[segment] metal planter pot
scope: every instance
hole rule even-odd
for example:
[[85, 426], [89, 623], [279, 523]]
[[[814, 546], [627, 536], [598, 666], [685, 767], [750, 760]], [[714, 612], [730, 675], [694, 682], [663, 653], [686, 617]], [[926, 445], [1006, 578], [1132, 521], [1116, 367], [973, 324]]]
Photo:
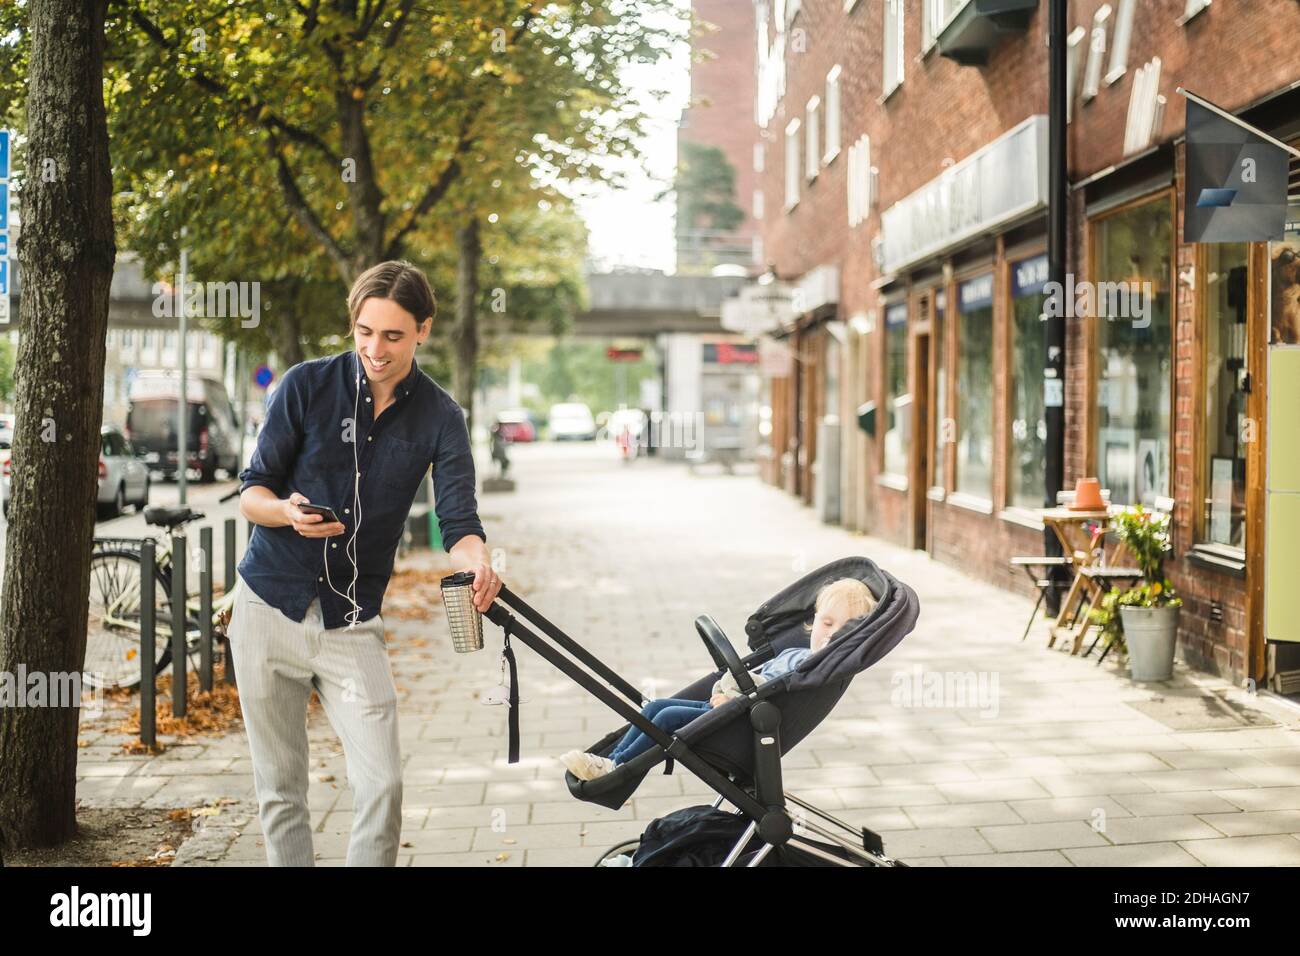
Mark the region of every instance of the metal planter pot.
[[1180, 607], [1174, 606], [1148, 608], [1121, 606], [1120, 611], [1129, 659], [1131, 678], [1136, 681], [1159, 681], [1171, 679], [1172, 674]]

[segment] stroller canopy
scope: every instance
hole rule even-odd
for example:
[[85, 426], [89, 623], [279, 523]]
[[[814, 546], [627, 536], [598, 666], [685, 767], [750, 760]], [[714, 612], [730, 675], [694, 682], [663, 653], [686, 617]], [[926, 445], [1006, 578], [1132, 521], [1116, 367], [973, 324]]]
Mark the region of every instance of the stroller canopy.
[[[678, 731], [675, 736], [719, 770], [746, 784], [753, 776], [754, 739], [748, 712], [759, 701], [771, 701], [781, 712], [780, 739], [782, 755], [795, 746], [829, 714], [855, 676], [884, 657], [913, 629], [919, 615], [919, 600], [912, 589], [864, 556], [836, 560], [806, 575], [763, 604], [749, 617], [745, 629], [752, 654], [743, 661], [748, 668], [790, 647], [809, 647], [809, 634], [804, 626], [814, 613], [817, 594], [828, 582], [847, 577], [863, 581], [878, 601], [870, 615], [849, 622], [826, 647], [783, 676], [759, 685], [754, 699], [739, 697], [709, 710]], [[625, 803], [649, 771], [668, 756], [662, 747], [655, 746], [606, 775], [587, 782], [565, 773], [569, 789], [578, 798], [618, 810]], [[705, 701], [722, 671], [716, 669], [670, 697]], [[608, 755], [628, 727], [627, 723], [588, 748], [593, 754]]]

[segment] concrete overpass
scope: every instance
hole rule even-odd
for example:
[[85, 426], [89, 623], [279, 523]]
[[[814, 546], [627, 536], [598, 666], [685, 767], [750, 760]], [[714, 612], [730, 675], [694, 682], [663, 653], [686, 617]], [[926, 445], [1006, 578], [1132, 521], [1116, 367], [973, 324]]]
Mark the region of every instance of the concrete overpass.
[[[588, 308], [575, 316], [571, 334], [586, 336], [650, 336], [674, 332], [712, 334], [724, 332], [720, 322], [722, 300], [738, 292], [747, 279], [736, 276], [679, 276], [650, 271], [587, 274]], [[109, 327], [149, 329], [174, 329], [176, 319], [154, 316], [152, 285], [141, 272], [139, 264], [128, 255], [119, 255], [110, 292]], [[18, 295], [13, 295], [10, 330], [18, 329]], [[483, 317], [490, 326], [493, 315]]]
[[588, 273], [587, 278], [589, 304], [587, 310], [575, 316], [573, 334], [590, 336], [646, 336], [674, 332], [697, 333], [721, 333], [720, 315], [723, 299], [738, 292], [747, 280], [736, 276], [681, 276], [652, 272]]

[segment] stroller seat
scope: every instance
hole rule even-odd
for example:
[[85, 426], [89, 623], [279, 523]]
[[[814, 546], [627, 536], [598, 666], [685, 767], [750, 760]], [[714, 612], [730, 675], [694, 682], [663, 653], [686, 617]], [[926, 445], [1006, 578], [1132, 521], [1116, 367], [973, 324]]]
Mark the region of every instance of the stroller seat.
[[[805, 576], [760, 606], [746, 622], [747, 643], [753, 653], [741, 660], [746, 670], [754, 669], [790, 647], [809, 647], [809, 637], [803, 626], [813, 614], [816, 594], [825, 583], [848, 576], [866, 583], [878, 602], [870, 615], [850, 624], [848, 630], [789, 674], [760, 684], [753, 695], [735, 698], [707, 712], [675, 733], [699, 755], [743, 786], [754, 784], [755, 734], [748, 715], [757, 703], [765, 700], [780, 711], [780, 756], [794, 748], [832, 711], [856, 675], [887, 654], [913, 628], [919, 609], [914, 593], [867, 558], [854, 557], [838, 560]], [[582, 781], [565, 771], [566, 783], [574, 797], [612, 809], [621, 809], [650, 771], [672, 757], [662, 746], [654, 746], [606, 775], [591, 781]], [[669, 697], [708, 701], [712, 687], [725, 671], [719, 667]], [[626, 723], [587, 748], [592, 753], [607, 757], [631, 725]]]
[[[704, 713], [670, 736], [640, 715], [641, 694], [503, 587], [504, 600], [535, 619], [539, 627], [623, 693], [623, 700], [585, 674], [575, 673], [572, 662], [531, 639], [537, 637], [496, 604], [486, 614], [509, 633], [518, 632], [533, 648], [629, 720], [587, 748], [590, 753], [607, 756], [633, 723], [657, 743], [603, 777], [584, 782], [566, 771], [566, 783], [573, 797], [612, 809], [622, 808], [648, 774], [662, 762], [680, 763], [718, 792], [717, 808], [725, 798], [751, 821], [731, 860], [756, 832], [769, 850], [797, 843], [805, 854], [847, 865], [902, 865], [885, 857], [879, 836], [864, 828], [854, 828], [783, 792], [781, 759], [831, 713], [855, 677], [885, 656], [913, 629], [920, 612], [916, 592], [863, 556], [836, 560], [802, 577], [760, 606], [744, 625], [751, 654], [741, 659], [712, 619], [702, 615], [695, 624], [717, 667], [669, 697], [708, 701], [714, 682], [729, 669], [746, 693]], [[809, 635], [804, 626], [814, 613], [816, 595], [825, 584], [846, 576], [864, 582], [878, 602], [870, 614], [849, 622], [828, 645], [786, 674], [754, 686], [747, 672], [790, 647], [809, 647]], [[799, 825], [832, 845], [795, 834], [787, 804], [793, 803], [855, 835], [852, 844], [819, 824], [802, 821]]]

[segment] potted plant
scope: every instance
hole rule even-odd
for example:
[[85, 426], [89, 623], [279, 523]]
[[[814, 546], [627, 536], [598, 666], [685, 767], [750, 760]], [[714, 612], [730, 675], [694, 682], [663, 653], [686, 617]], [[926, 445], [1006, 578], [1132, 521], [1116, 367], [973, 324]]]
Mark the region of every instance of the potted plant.
[[1128, 548], [1143, 576], [1141, 582], [1121, 593], [1117, 599], [1133, 680], [1142, 681], [1168, 680], [1172, 676], [1179, 612], [1182, 602], [1164, 575], [1164, 561], [1172, 550], [1170, 530], [1171, 517], [1168, 513], [1147, 511], [1142, 505], [1133, 505], [1118, 513], [1111, 526], [1122, 543]]

